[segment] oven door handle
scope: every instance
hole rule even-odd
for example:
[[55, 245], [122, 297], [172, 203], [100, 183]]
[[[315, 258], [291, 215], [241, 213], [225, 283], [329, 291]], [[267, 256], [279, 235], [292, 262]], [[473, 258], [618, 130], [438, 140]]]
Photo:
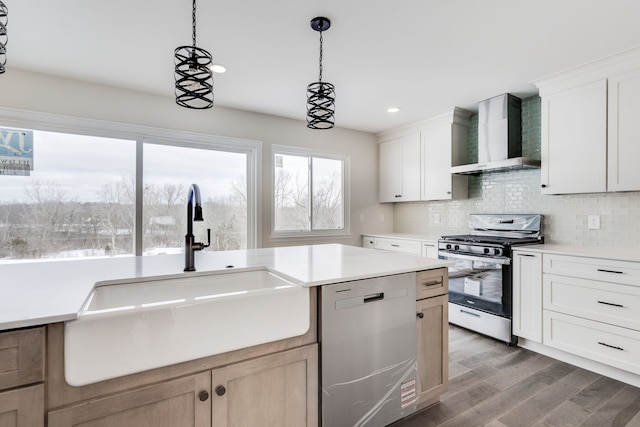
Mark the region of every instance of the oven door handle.
[[493, 263], [497, 264], [506, 265], [511, 265], [511, 258], [499, 258], [483, 257], [457, 253], [453, 253], [446, 251], [439, 251], [438, 255], [445, 258], [452, 258], [473, 261]]

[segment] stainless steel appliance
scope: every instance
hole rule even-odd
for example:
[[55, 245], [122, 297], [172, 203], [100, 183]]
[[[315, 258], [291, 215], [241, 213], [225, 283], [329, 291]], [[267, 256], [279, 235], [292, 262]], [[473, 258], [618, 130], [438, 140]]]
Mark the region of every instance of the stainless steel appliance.
[[519, 245], [543, 243], [541, 232], [543, 215], [513, 214], [471, 214], [468, 219], [470, 234], [464, 235], [443, 236], [438, 243], [438, 257], [452, 261], [456, 264], [449, 267], [449, 322], [513, 344], [516, 340], [512, 333], [512, 259], [511, 248]]
[[455, 174], [476, 174], [484, 172], [517, 169], [540, 168], [542, 161], [535, 159], [522, 157], [521, 118], [521, 99], [510, 94], [503, 94], [480, 102], [478, 106], [478, 163], [451, 167], [451, 172]]
[[415, 317], [416, 273], [395, 275], [323, 286], [319, 288], [319, 314], [321, 359], [321, 393], [322, 425], [328, 427], [385, 426], [416, 411], [416, 322]]

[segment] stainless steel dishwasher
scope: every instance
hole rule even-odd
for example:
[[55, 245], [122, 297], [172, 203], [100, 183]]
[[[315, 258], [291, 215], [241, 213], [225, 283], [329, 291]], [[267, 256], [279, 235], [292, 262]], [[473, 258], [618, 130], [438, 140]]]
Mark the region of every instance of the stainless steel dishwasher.
[[417, 390], [416, 375], [416, 328], [415, 273], [402, 274], [321, 286], [319, 292], [320, 314], [321, 380], [322, 425], [328, 427], [385, 426], [416, 411]]

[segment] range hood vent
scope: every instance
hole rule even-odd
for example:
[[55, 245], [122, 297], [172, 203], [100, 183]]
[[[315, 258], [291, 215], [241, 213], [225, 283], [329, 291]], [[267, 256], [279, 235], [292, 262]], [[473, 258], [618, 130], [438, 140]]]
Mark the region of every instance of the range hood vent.
[[504, 94], [479, 102], [478, 123], [478, 163], [451, 167], [451, 173], [472, 175], [487, 172], [503, 171], [521, 169], [540, 168], [540, 160], [522, 157], [521, 124], [521, 99], [510, 94]]

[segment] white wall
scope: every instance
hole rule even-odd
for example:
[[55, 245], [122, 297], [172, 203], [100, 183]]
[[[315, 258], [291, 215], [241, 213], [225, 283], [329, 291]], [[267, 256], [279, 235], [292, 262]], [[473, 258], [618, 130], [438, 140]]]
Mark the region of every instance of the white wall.
[[[376, 136], [368, 133], [338, 128], [320, 131], [308, 130], [305, 122], [280, 117], [213, 106], [211, 110], [190, 110], [175, 105], [172, 87], [167, 88], [167, 96], [162, 96], [98, 85], [14, 69], [10, 69], [0, 77], [0, 106], [16, 109], [78, 117], [215, 135], [236, 137], [262, 141], [262, 208], [260, 214], [262, 221], [262, 247], [332, 242], [360, 245], [360, 234], [391, 232], [393, 222], [393, 209], [391, 205], [380, 205], [377, 201], [377, 163], [378, 149]], [[270, 156], [272, 144], [300, 146], [322, 150], [349, 154], [351, 158], [351, 237], [345, 238], [276, 241], [269, 239], [271, 218], [271, 185]], [[299, 108], [305, 109], [304, 97]], [[382, 214], [385, 218], [384, 222], [379, 221]], [[339, 109], [336, 114], [339, 123]], [[364, 222], [359, 221], [364, 214]]]

